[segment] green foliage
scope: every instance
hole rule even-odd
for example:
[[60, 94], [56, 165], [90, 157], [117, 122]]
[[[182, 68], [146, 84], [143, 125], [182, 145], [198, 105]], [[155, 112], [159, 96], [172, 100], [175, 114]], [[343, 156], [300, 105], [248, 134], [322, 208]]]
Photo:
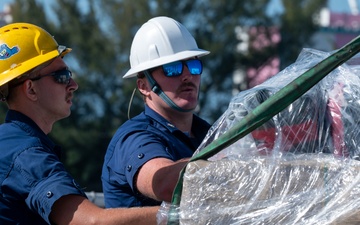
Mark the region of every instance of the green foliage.
[[[135, 83], [134, 79], [125, 80], [121, 78], [130, 67], [128, 60], [132, 39], [139, 27], [150, 18], [162, 15], [172, 17], [185, 25], [195, 37], [199, 47], [211, 51], [211, 55], [203, 57], [204, 69], [198, 114], [210, 122], [214, 121], [226, 110], [232, 94], [232, 77], [234, 70], [244, 66], [259, 67], [270, 57], [280, 55], [286, 64], [297, 56], [303, 43], [307, 41], [316, 28], [312, 23], [311, 15], [319, 10], [325, 0], [310, 1], [282, 1], [287, 11], [278, 18], [270, 18], [265, 13], [269, 0], [248, 1], [244, 0], [212, 0], [204, 1], [176, 0], [172, 1], [164, 0], [88, 0], [85, 9], [80, 9], [79, 3], [85, 1], [61, 0], [52, 1], [52, 11], [45, 13], [43, 5], [34, 0], [15, 0], [12, 9], [15, 22], [29, 22], [41, 26], [54, 35], [59, 44], [66, 45], [74, 50], [64, 58], [73, 72], [80, 89], [75, 93], [74, 105], [71, 116], [55, 124], [51, 137], [64, 148], [63, 160], [70, 173], [89, 191], [101, 191], [101, 182], [100, 178], [103, 159], [107, 146], [116, 129], [127, 120], [128, 106]], [[279, 21], [283, 41], [277, 48], [271, 47], [258, 50], [250, 48], [248, 53], [240, 53], [236, 51], [239, 41], [235, 36], [235, 27], [261, 26], [267, 29], [275, 25], [273, 21]], [[131, 118], [143, 110], [143, 102], [139, 94], [136, 94], [131, 107]], [[6, 114], [4, 108], [0, 106], [0, 115]]]
[[38, 25], [46, 29], [49, 29], [46, 17], [46, 15], [41, 4], [37, 3], [37, 1], [35, 0], [15, 0], [13, 4], [11, 6], [11, 12], [14, 19], [14, 22], [30, 22]]

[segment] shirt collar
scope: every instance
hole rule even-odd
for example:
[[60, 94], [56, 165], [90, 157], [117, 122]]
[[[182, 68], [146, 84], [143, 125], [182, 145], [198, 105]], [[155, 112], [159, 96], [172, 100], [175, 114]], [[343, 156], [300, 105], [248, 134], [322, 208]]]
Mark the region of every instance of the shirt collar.
[[147, 105], [145, 105], [144, 115], [145, 113], [145, 115], [150, 117], [158, 123], [165, 127], [171, 132], [178, 131], [178, 129], [173, 124], [168, 121], [163, 117], [152, 109]]
[[40, 128], [32, 119], [20, 112], [13, 110], [8, 110], [5, 120], [6, 123], [15, 123], [17, 124], [30, 135], [33, 136], [40, 138], [41, 142], [45, 145], [51, 149], [60, 157], [61, 148], [52, 141]]

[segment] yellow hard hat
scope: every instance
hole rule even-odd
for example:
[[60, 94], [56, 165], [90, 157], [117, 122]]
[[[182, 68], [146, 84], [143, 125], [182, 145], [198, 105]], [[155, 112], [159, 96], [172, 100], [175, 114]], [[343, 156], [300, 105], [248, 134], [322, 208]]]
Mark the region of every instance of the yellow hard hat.
[[1, 86], [35, 68], [59, 56], [63, 56], [72, 50], [63, 46], [59, 46], [55, 39], [45, 30], [35, 25], [26, 23], [14, 23], [12, 24], [6, 25], [0, 28], [0, 86]]

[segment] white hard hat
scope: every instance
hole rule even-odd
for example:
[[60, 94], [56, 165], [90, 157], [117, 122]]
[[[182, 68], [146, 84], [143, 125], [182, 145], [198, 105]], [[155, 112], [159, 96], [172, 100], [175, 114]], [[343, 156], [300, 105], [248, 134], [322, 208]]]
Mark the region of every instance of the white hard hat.
[[144, 71], [158, 66], [177, 61], [197, 56], [200, 57], [208, 54], [211, 52], [201, 49], [199, 49], [194, 38], [184, 26], [172, 18], [162, 16], [160, 17], [156, 17], [143, 24], [136, 34], [131, 45], [130, 60], [131, 69], [122, 78], [128, 78], [136, 76], [138, 72]]

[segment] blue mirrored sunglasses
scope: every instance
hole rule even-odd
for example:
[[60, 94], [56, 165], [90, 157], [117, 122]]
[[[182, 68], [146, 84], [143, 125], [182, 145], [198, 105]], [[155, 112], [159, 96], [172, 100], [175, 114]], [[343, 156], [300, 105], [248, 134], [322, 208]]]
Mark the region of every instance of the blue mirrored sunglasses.
[[32, 79], [29, 79], [33, 81], [38, 80], [42, 78], [47, 76], [51, 76], [53, 77], [55, 82], [61, 84], [66, 84], [66, 85], [70, 84], [70, 83], [72, 76], [72, 72], [70, 70], [66, 69], [61, 69], [63, 70], [60, 70], [53, 72], [49, 74], [39, 76]]
[[163, 71], [165, 76], [170, 77], [180, 76], [182, 74], [184, 65], [186, 65], [191, 75], [201, 75], [203, 69], [201, 60], [197, 59], [190, 59], [188, 60], [178, 61], [163, 65], [162, 66]]

